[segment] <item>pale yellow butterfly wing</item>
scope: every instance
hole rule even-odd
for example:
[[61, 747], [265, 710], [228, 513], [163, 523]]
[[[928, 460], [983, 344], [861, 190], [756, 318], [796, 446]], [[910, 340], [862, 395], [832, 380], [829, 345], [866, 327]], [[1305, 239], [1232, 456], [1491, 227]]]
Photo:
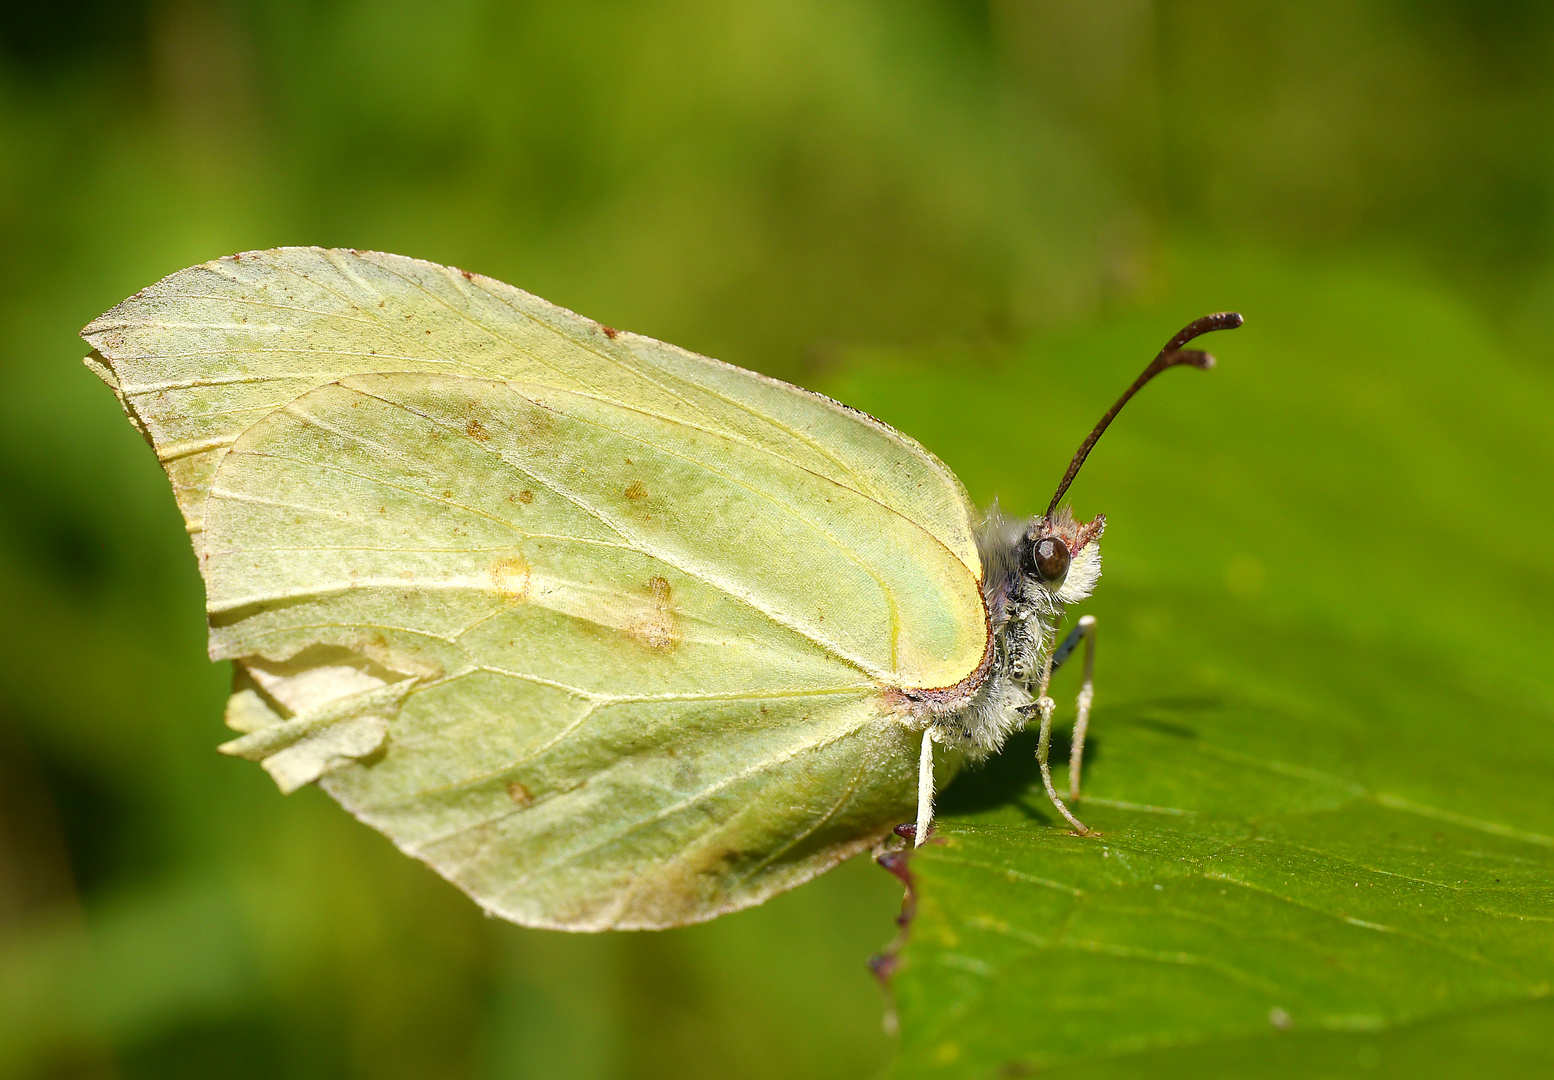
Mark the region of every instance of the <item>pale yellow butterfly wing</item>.
[[527, 924], [583, 929], [677, 925], [757, 902], [855, 853], [911, 814], [915, 734], [887, 700], [888, 688], [949, 685], [975, 669], [986, 641], [965, 497], [941, 464], [890, 429], [812, 394], [584, 320], [498, 283], [398, 257], [303, 250], [251, 254], [177, 274], [87, 328], [107, 376], [166, 464], [195, 537], [208, 592], [213, 656], [238, 661], [229, 724], [247, 733], [225, 749], [261, 761], [286, 789], [317, 779], [344, 804], [499, 913]]

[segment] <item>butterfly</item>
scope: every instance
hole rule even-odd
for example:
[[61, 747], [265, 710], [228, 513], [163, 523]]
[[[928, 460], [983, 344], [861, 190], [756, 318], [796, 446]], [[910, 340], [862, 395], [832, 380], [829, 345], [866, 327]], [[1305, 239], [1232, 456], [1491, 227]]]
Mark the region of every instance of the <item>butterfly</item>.
[[1021, 522], [977, 513], [954, 473], [910, 437], [822, 395], [593, 321], [479, 274], [385, 253], [288, 247], [230, 256], [176, 273], [116, 306], [81, 331], [94, 350], [85, 362], [113, 391], [167, 472], [205, 583], [212, 659], [234, 665], [223, 752], [260, 763], [287, 793], [312, 782], [501, 918], [568, 931], [663, 927], [695, 922], [761, 902], [880, 842], [899, 825], [921, 843], [930, 831], [934, 790], [961, 761], [988, 756], [1031, 718], [1039, 719], [1041, 773], [1055, 807], [1086, 831], [1053, 788], [1046, 758], [1053, 713], [1046, 681], [1081, 640], [1089, 642], [1070, 778], [1076, 796], [1091, 695], [1092, 619], [1056, 644], [1063, 613], [1096, 585], [1103, 518], [1080, 522], [1059, 504], [1092, 445], [1129, 397], [1163, 369], [1213, 362], [1185, 345], [1202, 332], [1240, 325], [1238, 314], [1206, 316], [1177, 334], [1083, 443], [1044, 515]]

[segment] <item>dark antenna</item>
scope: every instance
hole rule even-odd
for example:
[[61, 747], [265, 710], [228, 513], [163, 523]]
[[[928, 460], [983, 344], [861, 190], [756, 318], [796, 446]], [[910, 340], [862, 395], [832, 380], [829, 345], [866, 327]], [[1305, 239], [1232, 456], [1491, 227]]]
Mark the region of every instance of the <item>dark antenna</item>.
[[1124, 405], [1145, 385], [1162, 372], [1174, 366], [1189, 365], [1204, 370], [1210, 370], [1215, 364], [1214, 357], [1205, 351], [1183, 349], [1185, 345], [1201, 335], [1212, 331], [1237, 328], [1245, 321], [1239, 313], [1225, 312], [1201, 317], [1185, 327], [1172, 338], [1101, 419], [1081, 445], [1071, 461], [1045, 513], [1045, 519], [1050, 523], [1060, 501], [1077, 475], [1093, 447]]

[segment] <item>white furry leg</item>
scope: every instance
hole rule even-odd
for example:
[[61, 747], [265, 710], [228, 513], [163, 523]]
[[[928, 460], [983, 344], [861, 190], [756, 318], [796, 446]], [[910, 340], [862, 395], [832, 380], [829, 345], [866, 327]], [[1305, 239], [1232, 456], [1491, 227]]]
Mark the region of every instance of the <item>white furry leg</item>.
[[1051, 803], [1074, 828], [1080, 835], [1087, 835], [1092, 831], [1070, 811], [1057, 794], [1052, 783], [1048, 755], [1050, 745], [1051, 723], [1054, 706], [1052, 699], [1044, 696], [1038, 699], [1041, 718], [1041, 723], [1038, 741], [1037, 758], [1044, 787]]
[[1078, 710], [1072, 738], [1069, 777], [1069, 793], [1071, 801], [1077, 802], [1080, 797], [1083, 754], [1088, 723], [1094, 695], [1093, 686], [1096, 618], [1087, 614], [1078, 621], [1077, 629], [1084, 637], [1085, 648], [1082, 683], [1078, 696]]
[[1070, 811], [1057, 794], [1052, 783], [1049, 761], [1049, 755], [1052, 719], [1056, 704], [1046, 693], [1057, 658], [1054, 652], [1049, 652], [1042, 676], [1036, 703], [1040, 716], [1040, 727], [1036, 755], [1044, 788], [1052, 804], [1080, 835], [1089, 835], [1091, 831]]
[[933, 745], [931, 737], [931, 728], [924, 728], [919, 765], [918, 804], [914, 840], [914, 847], [922, 845], [926, 840], [933, 817], [934, 781]]

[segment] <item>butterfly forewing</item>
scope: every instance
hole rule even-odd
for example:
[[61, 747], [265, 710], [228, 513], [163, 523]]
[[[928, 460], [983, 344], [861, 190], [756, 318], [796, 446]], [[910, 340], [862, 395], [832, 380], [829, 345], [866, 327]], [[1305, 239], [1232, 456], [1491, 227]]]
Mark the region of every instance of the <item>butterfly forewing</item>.
[[809, 393], [634, 336], [615, 333], [497, 283], [411, 260], [308, 249], [247, 255], [178, 274], [87, 328], [132, 416], [162, 456], [197, 539], [212, 625], [212, 654], [239, 664], [229, 724], [247, 733], [225, 749], [263, 762], [285, 789], [316, 778], [345, 805], [499, 913], [525, 923], [582, 929], [677, 925], [761, 901], [865, 847], [911, 813], [916, 735], [887, 700], [889, 688], [951, 685], [977, 667], [987, 636], [963, 493], [938, 461], [886, 427]]
[[494, 279], [402, 256], [337, 249], [285, 248], [228, 257], [178, 272], [133, 296], [87, 326], [83, 334], [105, 359], [132, 420], [145, 431], [172, 475], [181, 506], [195, 531], [214, 462], [253, 422], [308, 390], [354, 373], [423, 372], [517, 380], [571, 389], [735, 435], [869, 495], [926, 529], [978, 575], [971, 506], [954, 474], [918, 444], [883, 424], [813, 393], [638, 335], [620, 333]]

